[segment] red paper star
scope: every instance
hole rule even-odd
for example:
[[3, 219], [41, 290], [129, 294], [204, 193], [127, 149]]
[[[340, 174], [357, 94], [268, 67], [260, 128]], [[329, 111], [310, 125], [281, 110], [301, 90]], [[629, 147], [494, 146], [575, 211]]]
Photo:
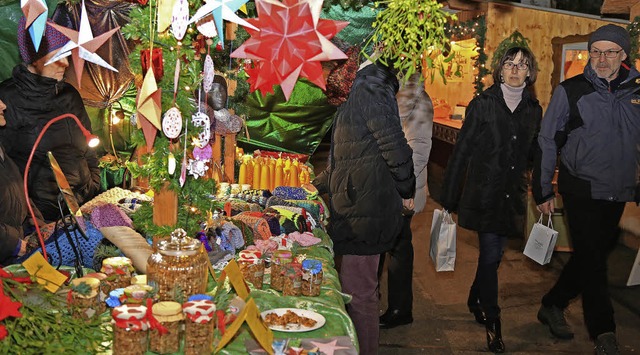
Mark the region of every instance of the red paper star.
[[328, 343], [324, 343], [315, 341], [311, 341], [311, 344], [318, 347], [319, 351], [323, 354], [329, 355], [333, 355], [336, 350], [349, 349], [351, 348], [343, 346], [338, 346], [337, 344], [338, 340], [336, 339]]
[[261, 31], [245, 28], [251, 36], [246, 42], [230, 55], [236, 58], [248, 58], [256, 61], [257, 74], [249, 78], [252, 90], [260, 90], [265, 96], [267, 92], [272, 92], [272, 86], [277, 84], [281, 85], [286, 99], [288, 99], [299, 76], [305, 77], [321, 88], [325, 89], [325, 81], [322, 75], [321, 61], [325, 61], [348, 58], [342, 51], [329, 41], [346, 26], [349, 22], [319, 19], [323, 0], [284, 0], [282, 3], [276, 0], [256, 0], [256, 7], [258, 14], [258, 18], [246, 20]]
[[0, 324], [0, 340], [2, 340], [8, 335], [8, 331], [7, 331], [5, 326]]
[[0, 286], [0, 321], [10, 317], [18, 318], [23, 316], [22, 315], [19, 310], [20, 307], [22, 307], [22, 303], [16, 301], [12, 301], [10, 297], [5, 295], [3, 287], [4, 286]]

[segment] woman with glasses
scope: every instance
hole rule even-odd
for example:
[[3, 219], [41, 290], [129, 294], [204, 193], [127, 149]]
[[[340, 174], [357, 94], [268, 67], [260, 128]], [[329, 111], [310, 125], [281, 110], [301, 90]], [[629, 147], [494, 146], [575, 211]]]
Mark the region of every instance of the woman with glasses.
[[487, 345], [490, 351], [500, 353], [505, 351], [501, 332], [500, 309], [498, 305], [498, 284], [497, 271], [508, 235], [521, 235], [527, 188], [527, 170], [542, 116], [542, 108], [529, 89], [535, 82], [538, 70], [535, 58], [528, 48], [515, 47], [507, 50], [493, 69], [494, 84], [471, 101], [467, 109], [464, 122], [446, 169], [441, 204], [447, 211], [457, 213], [459, 226], [479, 232], [479, 255], [476, 275], [470, 290], [468, 301], [469, 311], [473, 313], [477, 322], [485, 325]]

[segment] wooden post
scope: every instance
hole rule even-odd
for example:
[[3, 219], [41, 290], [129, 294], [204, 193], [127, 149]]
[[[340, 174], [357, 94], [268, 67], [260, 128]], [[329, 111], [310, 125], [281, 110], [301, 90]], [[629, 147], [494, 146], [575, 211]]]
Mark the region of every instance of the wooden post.
[[153, 223], [158, 226], [172, 226], [176, 224], [178, 219], [178, 197], [177, 193], [169, 188], [169, 184], [167, 181], [159, 191], [154, 191], [153, 218]]
[[235, 169], [235, 158], [236, 134], [227, 134], [223, 137], [225, 138], [224, 147], [224, 181], [231, 183], [235, 183], [234, 173]]

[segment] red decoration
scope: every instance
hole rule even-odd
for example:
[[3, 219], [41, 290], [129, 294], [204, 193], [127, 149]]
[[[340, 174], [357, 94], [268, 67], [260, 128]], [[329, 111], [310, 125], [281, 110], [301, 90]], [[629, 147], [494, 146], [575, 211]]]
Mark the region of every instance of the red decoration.
[[249, 79], [251, 91], [260, 90], [264, 96], [269, 92], [273, 92], [273, 85], [280, 84], [287, 100], [296, 82], [301, 75], [324, 90], [325, 82], [322, 72], [321, 61], [327, 61], [348, 58], [343, 52], [329, 41], [333, 37], [346, 26], [349, 22], [319, 19], [323, 0], [285, 0], [281, 3], [267, 0], [256, 0], [256, 7], [258, 14], [258, 18], [246, 20], [253, 26], [260, 28], [260, 32], [245, 26], [251, 37], [230, 55], [235, 58], [247, 58], [255, 60], [257, 70]]
[[[161, 48], [154, 48], [151, 59], [153, 71], [156, 82], [159, 82], [163, 76], [164, 72], [163, 61], [163, 54]], [[149, 67], [149, 57], [150, 49], [145, 49], [140, 51], [140, 59], [143, 73], [146, 73]]]
[[[22, 307], [22, 303], [16, 301], [12, 301], [11, 298], [4, 293], [4, 284], [0, 281], [0, 321], [1, 321], [9, 317], [19, 318], [23, 316], [22, 315], [19, 310], [20, 307]], [[0, 325], [0, 340], [4, 339], [8, 335], [8, 331], [4, 325]], [[5, 275], [6, 273], [2, 270]]]

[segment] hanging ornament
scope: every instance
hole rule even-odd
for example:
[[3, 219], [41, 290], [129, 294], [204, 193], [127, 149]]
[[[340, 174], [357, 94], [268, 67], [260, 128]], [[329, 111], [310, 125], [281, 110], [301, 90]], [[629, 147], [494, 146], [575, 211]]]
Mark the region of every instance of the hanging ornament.
[[224, 42], [224, 36], [223, 19], [232, 22], [251, 28], [256, 31], [260, 30], [252, 24], [239, 17], [239, 16], [234, 13], [249, 1], [247, 0], [209, 0], [200, 8], [196, 12], [189, 22], [189, 23], [193, 23], [210, 14], [213, 16], [215, 25], [220, 39]]
[[216, 47], [215, 47], [217, 51], [222, 51], [223, 49], [222, 44], [223, 43], [219, 41], [216, 45]]
[[207, 15], [196, 22], [196, 27], [200, 33], [204, 36], [209, 38], [213, 38], [217, 36], [217, 31], [213, 19], [213, 15]]
[[157, 0], [157, 32], [160, 33], [166, 31], [171, 24], [172, 16], [173, 9], [175, 4], [175, 0]]
[[189, 5], [187, 0], [176, 0], [176, 1], [173, 7], [171, 31], [174, 36], [177, 40], [182, 40], [186, 32], [188, 24], [189, 16]]
[[211, 145], [208, 144], [203, 147], [194, 147], [193, 152], [193, 156], [198, 160], [208, 160], [212, 158], [212, 149]]
[[196, 144], [199, 147], [203, 147], [209, 142], [210, 136], [210, 118], [205, 113], [201, 112], [196, 112], [192, 117], [192, 122], [194, 126], [202, 128], [197, 137]]
[[205, 92], [209, 92], [211, 90], [215, 74], [214, 71], [214, 64], [212, 59], [210, 55], [208, 53], [205, 58], [204, 66], [203, 71], [203, 83], [202, 81], [203, 88]]
[[151, 64], [153, 69], [153, 73], [157, 83], [162, 79], [164, 73], [163, 60], [163, 53], [161, 48], [153, 48], [153, 50], [146, 49], [140, 50], [140, 60], [142, 68], [142, 72], [146, 73], [148, 69], [149, 63], [149, 57], [151, 54]]
[[186, 153], [186, 148], [185, 150], [185, 154], [183, 157], [181, 165], [181, 171], [179, 179], [180, 186], [183, 187], [186, 181], [187, 164]]
[[170, 139], [174, 139], [178, 137], [182, 129], [182, 118], [181, 113], [178, 108], [174, 106], [165, 112], [162, 122], [162, 129], [164, 134]]
[[78, 31], [58, 25], [51, 21], [48, 24], [53, 27], [69, 39], [69, 42], [62, 47], [45, 65], [53, 63], [72, 54], [72, 56], [75, 72], [79, 87], [81, 88], [81, 78], [84, 71], [84, 64], [86, 60], [98, 65], [116, 72], [119, 72], [103, 59], [95, 52], [116, 32], [120, 29], [120, 26], [110, 30], [94, 38], [90, 25], [85, 5], [83, 0], [82, 5], [79, 29]]
[[176, 160], [174, 155], [170, 152], [168, 156], [168, 173], [171, 175], [173, 175], [175, 171], [176, 167]]
[[189, 161], [188, 170], [190, 175], [194, 176], [195, 179], [205, 175], [206, 172], [209, 168], [207, 164], [206, 165], [206, 161], [200, 160], [189, 159]]
[[[22, 11], [25, 17], [25, 27], [28, 31], [33, 43], [35, 51], [38, 52], [41, 41], [46, 27], [48, 8], [46, 2], [39, 0], [21, 0], [21, 5]], [[21, 31], [24, 29], [20, 28], [17, 30]]]

